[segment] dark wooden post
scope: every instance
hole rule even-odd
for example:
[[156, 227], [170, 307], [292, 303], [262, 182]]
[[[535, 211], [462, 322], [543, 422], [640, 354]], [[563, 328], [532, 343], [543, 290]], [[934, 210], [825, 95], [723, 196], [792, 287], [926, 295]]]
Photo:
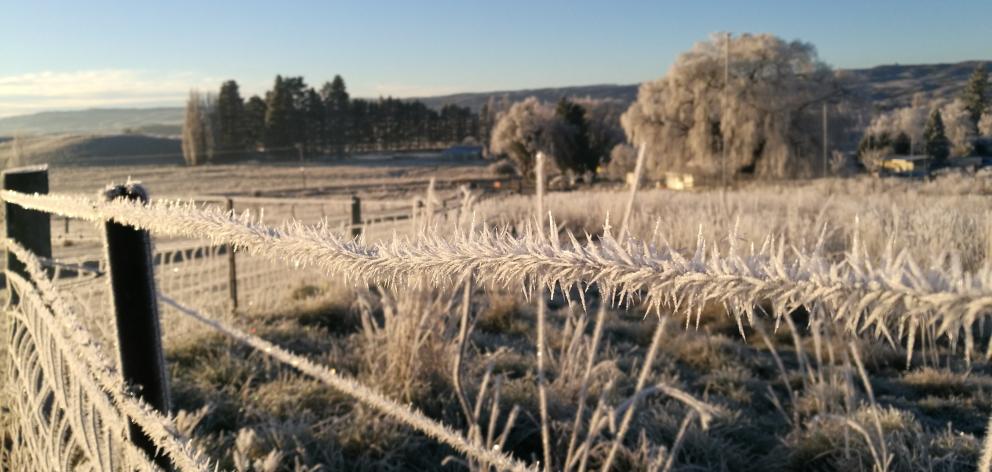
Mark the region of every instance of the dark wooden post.
[[361, 207], [361, 200], [357, 195], [353, 195], [351, 205], [351, 217], [352, 227], [351, 234], [354, 239], [360, 237], [363, 231], [363, 225]]
[[[115, 315], [120, 369], [125, 382], [135, 388], [135, 394], [159, 412], [169, 414], [170, 398], [167, 377], [161, 343], [161, 334], [150, 237], [147, 231], [120, 224], [110, 220], [105, 223], [105, 236], [112, 305]], [[132, 442], [144, 450], [159, 465], [167, 470], [171, 469], [168, 458], [159, 453], [152, 441], [136, 424], [130, 423], [129, 435]], [[120, 198], [148, 202], [148, 194], [139, 184], [108, 188], [106, 195], [108, 201]]]
[[[15, 241], [37, 256], [50, 259], [52, 255], [51, 236], [51, 217], [48, 213], [32, 210], [28, 210], [10, 203], [5, 203], [5, 215], [6, 237]], [[3, 172], [3, 189], [30, 194], [47, 194], [49, 190], [47, 166], [34, 166], [10, 169]], [[8, 252], [7, 257], [7, 269], [22, 276], [26, 279], [31, 279], [26, 271], [24, 263]], [[11, 290], [10, 295], [12, 304], [18, 301], [16, 293]]]
[[[238, 289], [235, 246], [230, 244], [227, 246], [228, 258], [229, 295], [231, 304], [231, 311], [236, 313], [238, 306]], [[232, 198], [227, 198], [226, 201], [228, 211], [233, 215], [234, 203]]]

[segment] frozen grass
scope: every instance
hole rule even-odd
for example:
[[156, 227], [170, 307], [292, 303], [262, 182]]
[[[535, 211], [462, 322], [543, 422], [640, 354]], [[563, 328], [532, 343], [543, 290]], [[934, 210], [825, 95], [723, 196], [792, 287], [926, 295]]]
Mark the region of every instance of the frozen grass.
[[[594, 238], [583, 245], [553, 234], [541, 239], [528, 230], [531, 200], [480, 208], [489, 225], [504, 222], [506, 233], [461, 231], [376, 246], [342, 244], [333, 233], [291, 228], [272, 230], [242, 224], [251, 245], [285, 244], [293, 261], [318, 261], [320, 269], [371, 284], [371, 292], [330, 294], [318, 284], [297, 291], [298, 299], [313, 301], [305, 310], [247, 316], [235, 320], [245, 331], [346, 374], [463, 432], [474, 445], [499, 449], [531, 465], [550, 463], [567, 470], [842, 470], [975, 471], [991, 405], [992, 370], [982, 356], [963, 357], [987, 344], [987, 202], [955, 191], [984, 192], [981, 182], [946, 180], [913, 188], [903, 183], [861, 181], [740, 190], [722, 195], [641, 192], [630, 222], [631, 234], [650, 243], [636, 246], [600, 231], [606, 214], [621, 216], [627, 194], [550, 194], [545, 204], [564, 228], [588, 229]], [[200, 448], [223, 466], [264, 470], [311, 470], [316, 467], [353, 470], [489, 470], [486, 460], [468, 459], [390, 417], [364, 407], [226, 339], [201, 333], [168, 343], [177, 406]], [[470, 269], [484, 279], [466, 301], [450, 291]], [[226, 231], [231, 220], [217, 215], [200, 222]], [[582, 295], [568, 288], [572, 281], [594, 281]], [[544, 298], [532, 290], [565, 281]], [[539, 370], [536, 346], [544, 344], [545, 363]], [[546, 387], [546, 409], [538, 401], [538, 385]], [[652, 215], [664, 215], [675, 224], [659, 225]], [[960, 256], [933, 257], [938, 247]], [[621, 300], [609, 296], [611, 287], [626, 295]], [[304, 252], [305, 245], [318, 245], [323, 252]], [[83, 203], [73, 211], [93, 211]], [[670, 319], [662, 332], [659, 317]], [[115, 216], [132, 218], [124, 208]]]
[[[809, 252], [823, 236], [823, 248], [829, 255], [848, 251], [856, 231], [868, 254], [879, 258], [891, 242], [895, 251], [906, 250], [917, 261], [925, 263], [955, 251], [966, 268], [974, 269], [982, 266], [992, 246], [992, 233], [989, 222], [992, 211], [992, 179], [951, 175], [927, 182], [864, 178], [817, 181], [810, 184], [749, 185], [723, 193], [712, 190], [685, 191], [645, 190], [638, 193], [636, 206], [629, 223], [631, 235], [658, 245], [663, 242], [677, 248], [693, 248], [699, 236], [724, 252], [731, 245], [727, 235], [736, 234], [738, 246], [759, 245], [769, 235], [775, 235], [787, 245]], [[621, 221], [630, 194], [616, 191], [595, 190], [582, 192], [552, 193], [545, 198], [547, 207], [561, 227], [578, 234], [601, 234], [605, 220]], [[482, 202], [476, 207], [479, 219], [497, 227], [520, 227], [525, 221], [519, 217], [533, 205], [528, 197], [512, 196], [504, 199]]]

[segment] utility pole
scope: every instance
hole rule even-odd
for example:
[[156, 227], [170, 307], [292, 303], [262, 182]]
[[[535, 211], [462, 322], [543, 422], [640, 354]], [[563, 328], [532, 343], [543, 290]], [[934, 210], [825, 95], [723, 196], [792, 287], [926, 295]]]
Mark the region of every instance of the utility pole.
[[300, 173], [302, 180], [302, 188], [306, 191], [306, 175], [304, 165], [304, 152], [302, 143], [297, 143], [296, 147], [298, 151], [300, 163]]
[[827, 103], [825, 100], [822, 105], [822, 126], [823, 130], [822, 143], [822, 175], [825, 179], [827, 177], [828, 161], [828, 140]]
[[[722, 108], [726, 109], [727, 101], [727, 92], [729, 85], [729, 53], [731, 33], [727, 32], [725, 36], [725, 48], [723, 100]], [[721, 148], [722, 154], [721, 176], [723, 189], [726, 189], [728, 184], [727, 169], [727, 146], [726, 131], [724, 128], [724, 120], [721, 120], [721, 132], [722, 144]]]

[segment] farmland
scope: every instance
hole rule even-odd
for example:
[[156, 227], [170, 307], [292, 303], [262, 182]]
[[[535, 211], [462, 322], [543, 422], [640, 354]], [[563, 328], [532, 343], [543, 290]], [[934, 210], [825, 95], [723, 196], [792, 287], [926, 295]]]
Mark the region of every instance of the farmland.
[[[364, 243], [391, 264], [390, 276], [336, 269], [334, 265], [275, 263], [252, 249], [238, 255], [240, 267], [255, 267], [255, 283], [244, 283], [242, 298], [267, 302], [243, 305], [234, 313], [224, 303], [225, 257], [221, 254], [161, 266], [157, 277], [162, 293], [288, 351], [347, 376], [462, 433], [472, 441], [531, 464], [546, 463], [541, 438], [547, 434], [554, 469], [582, 470], [611, 464], [619, 470], [974, 470], [991, 407], [992, 372], [984, 355], [990, 332], [986, 322], [967, 324], [977, 345], [968, 347], [947, 325], [961, 320], [952, 309], [878, 305], [882, 321], [862, 322], [842, 301], [863, 289], [811, 299], [777, 292], [788, 281], [799, 290], [862, 277], [911, 299], [926, 290], [917, 279], [954, 286], [962, 272], [975, 280], [954, 294], [985, 293], [989, 248], [989, 182], [982, 176], [949, 176], [925, 183], [864, 178], [734, 185], [731, 189], [646, 190], [637, 195], [625, 242], [620, 226], [628, 194], [605, 187], [546, 195], [543, 203], [554, 222], [534, 223], [535, 196], [500, 194], [465, 199], [456, 213], [423, 213]], [[246, 470], [458, 470], [481, 465], [399, 420], [183, 316], [163, 304], [163, 336], [178, 430], [219, 467]], [[313, 197], [318, 191], [328, 200], [357, 189], [374, 197], [435, 202], [456, 191], [452, 182], [485, 169], [479, 164], [442, 168], [394, 165], [308, 168], [308, 190], [303, 190], [295, 167], [52, 169], [53, 192], [95, 194], [89, 183], [134, 177], [155, 193], [178, 197], [210, 193]], [[70, 277], [63, 282], [95, 333], [101, 332], [102, 291]], [[630, 277], [670, 259], [673, 280], [699, 280], [677, 291]], [[478, 260], [477, 281], [465, 284], [444, 266]], [[721, 279], [746, 269], [756, 285], [751, 293]], [[285, 206], [267, 207], [266, 223], [292, 220]], [[515, 272], [504, 253], [537, 258]], [[531, 273], [557, 287], [542, 296]], [[559, 275], [566, 260], [577, 275]], [[609, 282], [613, 276], [625, 279], [628, 287]], [[346, 231], [328, 227], [328, 239]], [[818, 263], [833, 267], [816, 276]], [[570, 280], [597, 280], [572, 287]], [[542, 361], [535, 347], [544, 342]]]

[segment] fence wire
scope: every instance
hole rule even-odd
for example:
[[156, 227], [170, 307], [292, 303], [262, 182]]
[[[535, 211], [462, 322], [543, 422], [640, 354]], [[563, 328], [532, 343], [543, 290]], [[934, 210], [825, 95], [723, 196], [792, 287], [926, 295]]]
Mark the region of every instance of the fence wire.
[[307, 359], [279, 347], [263, 339], [245, 332], [229, 324], [203, 314], [199, 311], [184, 305], [163, 294], [159, 294], [159, 300], [186, 317], [210, 328], [214, 331], [243, 343], [279, 361], [295, 368], [307, 375], [347, 395], [356, 401], [372, 407], [381, 413], [448, 445], [469, 457], [480, 462], [490, 464], [500, 470], [524, 471], [537, 470], [497, 450], [491, 450], [475, 443], [441, 423], [429, 418], [419, 411], [395, 401], [368, 387], [327, 367], [314, 363]]
[[209, 471], [207, 460], [193, 449], [188, 439], [180, 436], [171, 420], [156, 412], [127, 391], [119, 373], [64, 299], [56, 285], [49, 281], [40, 261], [31, 253], [13, 241], [6, 241], [5, 247], [25, 264], [34, 286], [16, 273], [6, 272], [8, 287], [19, 296], [18, 304], [7, 308], [4, 318], [4, 385], [6, 390], [0, 399], [4, 426], [11, 447], [5, 448], [0, 461], [1, 470], [159, 470], [148, 459], [144, 452], [133, 445], [127, 435], [128, 421], [138, 425], [179, 471]]

